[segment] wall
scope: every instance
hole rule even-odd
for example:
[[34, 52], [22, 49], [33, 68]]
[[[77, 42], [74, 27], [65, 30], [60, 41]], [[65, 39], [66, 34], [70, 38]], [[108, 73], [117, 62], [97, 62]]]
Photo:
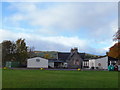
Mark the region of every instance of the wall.
[[76, 52], [75, 52], [72, 57], [71, 56], [69, 60], [67, 60], [68, 65], [67, 63], [67, 66], [69, 68], [82, 68], [82, 63], [83, 61], [79, 54]]
[[53, 68], [54, 68], [54, 62], [49, 62], [48, 65], [49, 66]]
[[91, 67], [95, 67], [95, 59], [91, 59], [93, 60], [89, 60], [89, 67], [91, 70]]
[[[108, 57], [102, 57], [104, 58], [93, 59], [89, 60], [89, 68], [94, 67], [98, 67], [100, 69], [108, 69]], [[99, 66], [99, 62], [101, 65], [102, 66]]]
[[[102, 57], [104, 58], [100, 58], [96, 60], [95, 61], [95, 67], [100, 67], [100, 69], [108, 69], [108, 57]], [[101, 66], [98, 65], [100, 62]]]
[[63, 64], [64, 69], [65, 68], [67, 68], [67, 63], [65, 61]]
[[[27, 67], [30, 68], [48, 68], [48, 60], [43, 58], [37, 57], [36, 58], [32, 58], [27, 60]], [[36, 61], [36, 59], [39, 59], [41, 61]]]

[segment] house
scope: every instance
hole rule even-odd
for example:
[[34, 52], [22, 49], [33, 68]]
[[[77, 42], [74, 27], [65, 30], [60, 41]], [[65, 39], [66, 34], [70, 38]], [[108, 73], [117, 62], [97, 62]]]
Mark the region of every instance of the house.
[[82, 66], [83, 60], [81, 56], [78, 52], [78, 49], [76, 48], [72, 49], [71, 48], [71, 52], [66, 61], [67, 63], [67, 67], [70, 68], [82, 68]]
[[77, 48], [73, 48], [73, 50], [72, 48], [70, 53], [60, 52], [58, 52], [58, 60], [62, 61], [65, 63], [63, 65], [68, 68], [89, 68], [89, 58], [93, 57], [97, 57], [98, 56], [93, 56], [89, 54], [83, 53], [79, 53]]
[[48, 51], [50, 52], [46, 51], [47, 52], [43, 51], [45, 52], [41, 51], [36, 51], [35, 54], [36, 52], [36, 56], [43, 57], [43, 59], [45, 55], [47, 55], [50, 57], [48, 58], [47, 56], [48, 61], [48, 67], [51, 68], [89, 68], [89, 59], [92, 57], [97, 57], [97, 56], [84, 53], [79, 53], [77, 48], [73, 48], [72, 50], [71, 48], [71, 52], [62, 52]]
[[67, 68], [67, 66], [66, 66], [64, 61], [56, 60], [57, 59], [52, 60], [54, 59], [50, 60], [49, 58], [48, 63], [48, 67], [51, 68]]
[[73, 48], [75, 49], [71, 49], [71, 52], [58, 52], [57, 54], [57, 58], [55, 59], [48, 59], [49, 61], [49, 67], [52, 68], [82, 68], [82, 64], [84, 59], [85, 53], [79, 53], [77, 48]]
[[91, 59], [89, 61], [89, 69], [93, 68], [96, 69], [108, 69], [108, 56], [106, 56], [104, 57], [97, 58]]
[[57, 57], [52, 59], [48, 59], [49, 61], [49, 67], [52, 68], [67, 68], [67, 64], [66, 60], [70, 54], [71, 53], [65, 52], [59, 52], [55, 55], [57, 55]]
[[36, 56], [40, 57], [45, 58], [46, 54], [47, 55], [48, 63], [48, 67], [51, 68], [88, 68], [89, 67], [88, 64], [89, 58], [94, 57], [92, 55], [84, 53], [79, 53], [77, 48], [73, 48], [72, 50], [71, 48], [71, 52], [62, 52], [48, 51], [44, 52], [46, 51], [35, 51], [35, 56]]
[[35, 58], [31, 58], [27, 60], [27, 68], [48, 68], [48, 60], [40, 57], [33, 57]]
[[[39, 57], [37, 56], [38, 57], [30, 58], [30, 59], [28, 59], [27, 66], [28, 68], [41, 68], [42, 67], [42, 68], [81, 68], [81, 69], [85, 69], [86, 68], [86, 69], [90, 69], [94, 67], [94, 69], [107, 69], [108, 68], [108, 65], [111, 65], [112, 64], [112, 65], [115, 65], [117, 63], [118, 60], [114, 58], [108, 56], [96, 56], [96, 55], [86, 54], [86, 53], [79, 53], [77, 48], [73, 48], [73, 49], [71, 49], [71, 52], [52, 52], [52, 54], [49, 52], [46, 53], [46, 52], [44, 52], [45, 53], [45, 55], [48, 55], [48, 53], [49, 53], [49, 56], [50, 58], [49, 59], [46, 59], [39, 56]], [[43, 55], [43, 51], [41, 52], [43, 56], [45, 56]], [[37, 54], [40, 55], [40, 52]], [[55, 56], [53, 57], [52, 54]], [[48, 56], [47, 57], [48, 58]]]
[[108, 66], [111, 65], [115, 65], [117, 62], [119, 60], [108, 56], [104, 56], [102, 57], [94, 58], [89, 60], [89, 69], [93, 68], [96, 69], [108, 69]]

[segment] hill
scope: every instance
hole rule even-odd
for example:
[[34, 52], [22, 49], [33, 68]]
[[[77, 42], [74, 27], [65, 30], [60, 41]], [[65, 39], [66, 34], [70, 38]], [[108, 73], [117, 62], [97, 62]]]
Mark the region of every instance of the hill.
[[[37, 56], [48, 59], [57, 59], [58, 53], [58, 51], [34, 51], [35, 56]], [[101, 56], [91, 54], [85, 53], [85, 59], [94, 58], [99, 57]], [[70, 52], [69, 51], [69, 53], [70, 53]]]

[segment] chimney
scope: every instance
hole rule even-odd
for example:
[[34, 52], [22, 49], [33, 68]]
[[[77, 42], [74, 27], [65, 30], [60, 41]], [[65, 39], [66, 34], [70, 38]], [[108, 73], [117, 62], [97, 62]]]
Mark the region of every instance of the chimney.
[[76, 46], [74, 49], [74, 52], [78, 52], [78, 48]]
[[71, 47], [71, 53], [75, 52], [74, 51], [73, 47], [72, 49]]
[[71, 54], [76, 53], [78, 52], [78, 48], [75, 47], [74, 50], [72, 47], [71, 50]]

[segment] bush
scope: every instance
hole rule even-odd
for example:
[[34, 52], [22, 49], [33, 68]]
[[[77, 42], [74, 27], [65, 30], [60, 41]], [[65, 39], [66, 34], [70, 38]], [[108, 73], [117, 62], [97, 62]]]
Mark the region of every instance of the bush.
[[8, 68], [7, 67], [3, 67], [4, 70]]

